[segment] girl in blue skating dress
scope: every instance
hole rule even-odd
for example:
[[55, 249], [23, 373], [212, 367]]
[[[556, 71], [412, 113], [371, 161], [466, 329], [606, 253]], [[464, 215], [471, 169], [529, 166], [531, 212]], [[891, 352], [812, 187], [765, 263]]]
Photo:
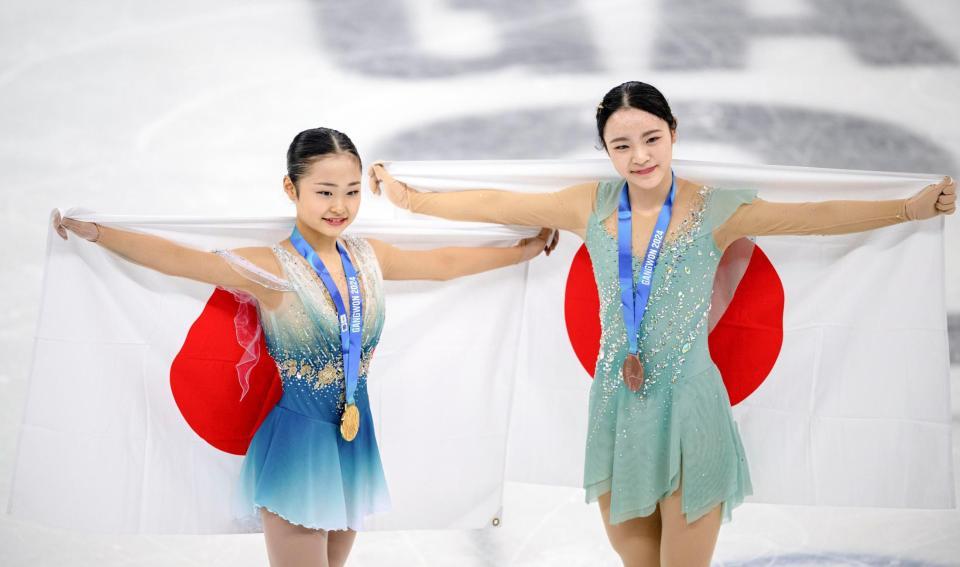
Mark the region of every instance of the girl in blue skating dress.
[[343, 565], [366, 516], [389, 507], [389, 498], [371, 417], [367, 389], [367, 371], [384, 324], [383, 279], [424, 279], [443, 280], [502, 267], [530, 259], [546, 248], [549, 230], [509, 248], [442, 248], [431, 250], [403, 250], [378, 240], [342, 234], [356, 217], [360, 203], [361, 162], [357, 150], [345, 134], [325, 127], [298, 133], [288, 150], [284, 192], [296, 207], [297, 217], [290, 237], [272, 246], [208, 252], [191, 249], [161, 238], [54, 216], [57, 232], [66, 239], [67, 229], [132, 261], [165, 273], [215, 284], [256, 302], [268, 349], [278, 367], [283, 385], [282, 397], [256, 431], [243, 462], [238, 494], [240, 515], [260, 515], [271, 565]]

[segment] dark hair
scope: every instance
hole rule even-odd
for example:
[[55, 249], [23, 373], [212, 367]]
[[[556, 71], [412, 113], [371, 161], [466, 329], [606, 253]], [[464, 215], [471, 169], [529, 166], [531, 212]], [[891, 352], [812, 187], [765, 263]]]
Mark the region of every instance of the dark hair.
[[320, 127], [302, 131], [295, 136], [290, 145], [287, 152], [287, 174], [295, 186], [298, 180], [315, 160], [329, 155], [341, 153], [349, 153], [356, 157], [359, 165], [360, 159], [358, 151], [353, 143], [347, 135], [331, 128]]
[[629, 81], [615, 87], [606, 93], [596, 112], [596, 120], [601, 147], [606, 147], [603, 137], [605, 125], [612, 114], [621, 108], [632, 108], [642, 110], [660, 118], [666, 122], [671, 130], [675, 130], [678, 125], [666, 99], [658, 89], [649, 84], [637, 81]]

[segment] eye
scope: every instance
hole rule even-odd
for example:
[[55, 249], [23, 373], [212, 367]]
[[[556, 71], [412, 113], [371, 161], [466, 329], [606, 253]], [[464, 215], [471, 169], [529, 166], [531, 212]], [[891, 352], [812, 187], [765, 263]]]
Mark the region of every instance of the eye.
[[648, 145], [650, 143], [654, 143], [660, 139], [661, 139], [661, 136], [656, 136], [649, 138], [647, 141]]
[[358, 190], [352, 190], [347, 193], [348, 196], [355, 196], [359, 195], [360, 191]]
[[628, 147], [628, 146], [624, 144], [621, 144], [614, 147], [615, 150], [620, 150], [627, 149]]
[[325, 190], [322, 190], [315, 192], [319, 195], [326, 197], [332, 196], [332, 192]]

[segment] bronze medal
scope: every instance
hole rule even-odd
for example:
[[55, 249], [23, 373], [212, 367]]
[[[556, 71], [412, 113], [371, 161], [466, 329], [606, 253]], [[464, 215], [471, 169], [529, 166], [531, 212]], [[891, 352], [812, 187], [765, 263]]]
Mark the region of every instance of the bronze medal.
[[347, 404], [342, 415], [340, 427], [341, 436], [348, 442], [353, 440], [356, 436], [358, 432], [360, 418], [358, 409], [355, 404]]
[[633, 392], [638, 391], [642, 386], [644, 378], [643, 366], [636, 354], [629, 354], [624, 361], [622, 370], [622, 374], [624, 382], [629, 389]]

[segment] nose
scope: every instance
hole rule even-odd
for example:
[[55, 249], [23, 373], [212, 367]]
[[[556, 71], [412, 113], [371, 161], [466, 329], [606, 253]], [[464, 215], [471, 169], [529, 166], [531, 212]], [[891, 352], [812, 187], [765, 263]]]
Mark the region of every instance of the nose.
[[646, 163], [649, 159], [649, 154], [644, 147], [641, 146], [634, 149], [631, 156], [631, 160], [634, 165], [642, 165]]
[[341, 214], [345, 212], [346, 208], [343, 201], [343, 197], [336, 197], [330, 207], [330, 212], [337, 214]]

